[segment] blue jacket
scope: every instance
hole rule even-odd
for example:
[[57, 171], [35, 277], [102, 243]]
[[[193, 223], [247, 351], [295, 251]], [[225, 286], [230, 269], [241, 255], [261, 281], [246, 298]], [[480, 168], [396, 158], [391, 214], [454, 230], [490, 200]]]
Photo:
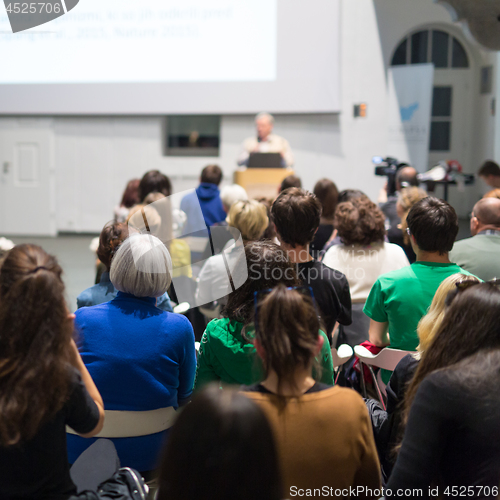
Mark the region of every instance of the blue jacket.
[[187, 220], [183, 230], [183, 234], [188, 234], [205, 229], [206, 225], [209, 227], [216, 223], [223, 221], [226, 217], [220, 197], [220, 192], [217, 185], [210, 183], [201, 183], [194, 192], [188, 194], [182, 199], [180, 207], [187, 215]]
[[[90, 287], [79, 294], [77, 298], [77, 308], [94, 306], [111, 300], [115, 298], [118, 292], [110, 281], [109, 272], [103, 272], [99, 283]], [[173, 312], [172, 306], [168, 294], [166, 293], [156, 299], [156, 306], [160, 309], [167, 312]]]
[[[193, 329], [189, 321], [184, 316], [162, 311], [155, 306], [155, 298], [139, 298], [118, 291], [117, 297], [109, 302], [76, 310], [75, 324], [80, 351], [82, 358], [102, 397], [107, 410], [145, 411], [172, 406], [176, 408], [191, 395], [195, 376], [196, 360]], [[138, 437], [112, 439], [116, 447], [122, 466], [129, 466], [141, 471], [153, 470], [158, 464], [158, 458], [168, 430], [160, 433]], [[89, 439], [67, 434], [68, 458], [72, 464], [84, 450], [94, 442], [95, 438]]]

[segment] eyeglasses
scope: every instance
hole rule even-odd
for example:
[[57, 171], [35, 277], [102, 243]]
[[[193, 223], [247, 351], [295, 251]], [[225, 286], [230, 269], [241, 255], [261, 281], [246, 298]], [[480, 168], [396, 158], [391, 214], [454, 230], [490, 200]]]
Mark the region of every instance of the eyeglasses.
[[490, 284], [490, 285], [500, 287], [500, 278], [495, 278], [491, 280], [484, 282], [468, 278], [466, 278], [455, 283], [457, 289], [461, 291], [465, 290], [471, 287], [472, 286], [485, 283]]
[[498, 278], [485, 282], [481, 282], [481, 281], [470, 278], [465, 278], [455, 283], [455, 289], [449, 292], [448, 296], [446, 297], [445, 304], [446, 307], [449, 307], [454, 300], [460, 293], [469, 288], [476, 285], [488, 283], [489, 284], [496, 287], [500, 286], [500, 279]]

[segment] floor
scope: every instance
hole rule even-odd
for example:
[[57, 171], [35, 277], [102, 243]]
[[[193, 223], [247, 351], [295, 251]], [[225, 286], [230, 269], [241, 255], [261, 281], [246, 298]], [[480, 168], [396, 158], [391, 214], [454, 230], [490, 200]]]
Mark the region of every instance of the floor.
[[[76, 298], [80, 292], [94, 284], [95, 276], [95, 254], [89, 250], [89, 246], [92, 240], [98, 234], [92, 235], [88, 234], [84, 235], [63, 234], [56, 237], [28, 237], [6, 236], [16, 244], [27, 243], [34, 243], [40, 245], [48, 252], [57, 257], [64, 271], [64, 280], [66, 285], [67, 299], [71, 311], [76, 310]], [[470, 236], [468, 220], [460, 220], [460, 226], [458, 239], [462, 239]]]

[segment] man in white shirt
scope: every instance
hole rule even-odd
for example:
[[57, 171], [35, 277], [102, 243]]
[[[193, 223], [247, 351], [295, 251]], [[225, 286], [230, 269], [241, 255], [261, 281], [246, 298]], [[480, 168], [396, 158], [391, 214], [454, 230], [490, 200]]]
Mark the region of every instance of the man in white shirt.
[[274, 122], [274, 117], [268, 113], [259, 113], [255, 119], [257, 137], [252, 137], [245, 140], [242, 147], [243, 150], [238, 159], [238, 165], [242, 166], [247, 165], [251, 153], [281, 153], [283, 166], [289, 168], [293, 165], [294, 161], [290, 146], [287, 140], [272, 133]]

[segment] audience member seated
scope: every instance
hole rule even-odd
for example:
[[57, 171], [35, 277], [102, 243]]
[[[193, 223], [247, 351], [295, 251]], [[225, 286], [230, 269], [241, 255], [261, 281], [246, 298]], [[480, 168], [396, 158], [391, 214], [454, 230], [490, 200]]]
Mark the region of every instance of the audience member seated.
[[222, 179], [222, 171], [218, 165], [209, 165], [202, 170], [200, 180], [200, 185], [192, 192], [186, 195], [181, 201], [180, 208], [187, 214], [187, 220], [183, 230], [184, 234], [189, 235], [198, 231], [205, 226], [209, 227], [224, 220], [226, 216], [218, 187]]
[[80, 356], [72, 339], [74, 315], [70, 314], [66, 306], [64, 285], [61, 279], [62, 271], [55, 258], [36, 245], [19, 245], [10, 250], [0, 271], [0, 499], [30, 499], [53, 498], [68, 499], [78, 492], [70, 477], [66, 447], [66, 424], [86, 438], [99, 433], [104, 423], [104, 412], [102, 399]]
[[490, 283], [462, 282], [446, 301], [450, 304], [440, 328], [430, 346], [424, 353], [406, 394], [403, 421], [407, 424], [397, 460], [388, 485], [394, 492], [399, 488], [423, 488], [424, 497], [428, 497], [429, 486], [440, 488], [431, 496], [442, 497], [453, 496], [451, 488], [469, 492], [469, 496], [477, 498], [497, 498], [500, 479], [500, 399], [498, 391], [500, 380], [500, 329], [498, 318], [500, 307], [500, 290]]
[[390, 242], [401, 246], [404, 244], [403, 240], [403, 236], [399, 227], [401, 220], [398, 215], [396, 206], [398, 199], [398, 193], [403, 189], [407, 187], [419, 185], [416, 169], [410, 166], [404, 166], [397, 171], [395, 180], [396, 192], [388, 197], [386, 189], [382, 190], [378, 199], [381, 208], [386, 217], [389, 228], [388, 231], [388, 238]]
[[343, 244], [332, 246], [325, 254], [322, 261], [326, 266], [339, 271], [346, 275], [349, 285], [351, 295], [353, 315], [353, 324], [344, 328], [341, 343], [346, 343], [353, 346], [368, 340], [368, 320], [362, 311], [367, 298], [372, 287], [379, 276], [388, 272], [410, 265], [402, 248], [397, 245], [385, 242], [385, 217], [381, 210], [365, 195], [351, 201], [340, 203], [337, 207], [335, 214], [334, 223]]
[[482, 199], [476, 203], [471, 214], [470, 225], [470, 229], [472, 237], [456, 242], [450, 254], [450, 259], [471, 273], [483, 280], [489, 280], [500, 276], [500, 199], [490, 197]]
[[[101, 275], [99, 283], [85, 290], [78, 295], [77, 300], [77, 308], [94, 306], [111, 300], [115, 298], [118, 292], [110, 281], [109, 274], [112, 259], [121, 244], [126, 238], [128, 234], [128, 230], [126, 224], [115, 222], [110, 222], [104, 226], [99, 239], [99, 246], [97, 250], [97, 255], [101, 263], [105, 266], [105, 270]], [[166, 293], [157, 299], [156, 306], [165, 311], [172, 312], [172, 306], [168, 294]]]
[[[338, 196], [338, 203], [343, 203], [362, 196], [367, 196], [362, 191], [353, 189], [347, 189], [340, 192]], [[325, 244], [322, 251], [320, 253], [318, 260], [322, 260], [322, 258], [326, 252], [330, 247], [335, 245], [342, 244], [341, 240], [336, 229], [335, 228], [329, 239]], [[388, 241], [387, 236], [386, 239]]]
[[416, 258], [415, 252], [413, 250], [411, 245], [409, 236], [407, 233], [407, 227], [406, 218], [412, 206], [418, 201], [428, 196], [425, 190], [421, 188], [412, 186], [412, 187], [403, 188], [398, 194], [398, 199], [396, 205], [396, 212], [401, 221], [400, 225], [397, 227], [400, 229], [402, 236], [402, 243], [399, 244], [403, 249], [410, 263], [415, 262]]
[[[379, 277], [372, 288], [364, 308], [365, 313], [370, 319], [369, 340], [378, 347], [389, 346], [396, 349], [415, 351], [418, 344], [417, 325], [430, 305], [437, 289], [445, 278], [456, 273], [471, 274], [449, 261], [449, 254], [458, 231], [458, 217], [453, 207], [443, 200], [428, 197], [414, 204], [407, 217], [408, 229], [412, 245], [417, 257], [416, 262], [408, 266], [385, 274]], [[382, 379], [387, 385], [391, 372], [382, 369]]]
[[301, 179], [297, 176], [292, 174], [284, 178], [280, 185], [278, 190], [278, 194], [286, 189], [290, 188], [291, 187], [302, 188], [302, 184]]
[[[246, 394], [263, 407], [270, 421], [276, 438], [283, 476], [285, 498], [293, 498], [299, 489], [311, 491], [328, 487], [331, 491], [362, 487], [377, 489], [380, 484], [379, 464], [368, 413], [361, 397], [354, 390], [317, 383], [311, 374], [315, 357], [327, 342], [324, 336], [318, 335], [319, 321], [312, 297], [296, 289], [288, 289], [282, 284], [267, 294], [257, 298], [256, 325], [254, 343], [265, 368], [266, 378], [259, 384], [244, 388]], [[364, 498], [374, 495], [361, 490], [360, 496]]]
[[152, 170], [145, 173], [139, 184], [138, 195], [140, 202], [143, 203], [145, 199], [149, 194], [154, 192], [161, 193], [167, 197], [172, 194], [172, 188], [170, 180], [168, 177], [157, 170]]
[[284, 498], [276, 447], [270, 425], [260, 407], [244, 395], [228, 390], [222, 391], [217, 387], [212, 386], [198, 393], [190, 404], [182, 411], [172, 429], [165, 450], [160, 471], [158, 500], [280, 500]]
[[356, 198], [363, 196], [367, 196], [366, 195], [363, 191], [355, 189], [345, 189], [347, 190], [340, 191], [338, 197], [338, 203], [346, 202], [347, 201], [351, 201]]
[[296, 188], [290, 188], [279, 195], [272, 206], [271, 212], [272, 220], [275, 225], [278, 239], [282, 247], [287, 253], [290, 260], [296, 267], [299, 278], [303, 284], [312, 288], [327, 335], [330, 342], [337, 322], [343, 325], [351, 325], [351, 300], [348, 283], [344, 274], [328, 267], [314, 259], [309, 252], [309, 246], [319, 226], [322, 208], [316, 196], [304, 190]]
[[310, 253], [315, 259], [319, 259], [321, 252], [326, 244], [330, 239], [335, 228], [334, 225], [334, 217], [335, 211], [338, 201], [338, 189], [334, 182], [325, 178], [317, 182], [314, 188], [314, 193], [322, 205], [322, 212], [319, 227], [310, 246]]
[[[249, 243], [245, 247], [245, 256], [237, 263], [233, 277], [234, 282], [243, 284], [229, 295], [226, 306], [222, 310], [222, 319], [214, 319], [208, 325], [202, 338], [199, 353], [195, 389], [197, 390], [209, 383], [249, 385], [260, 382], [264, 376], [264, 371], [253, 344], [254, 320], [254, 292], [271, 289], [279, 284], [287, 286], [296, 286], [298, 282], [296, 273], [285, 252], [279, 246], [267, 241]], [[320, 332], [325, 340], [320, 356], [321, 360], [321, 381], [327, 384], [333, 385], [333, 365], [330, 348], [324, 333]]]
[[[268, 226], [261, 239], [270, 241], [274, 243], [279, 244], [276, 234], [276, 232], [274, 224], [270, 222]], [[269, 198], [263, 197], [256, 200], [263, 204], [266, 208], [267, 213], [269, 221], [271, 221], [271, 208], [275, 198]]]
[[[220, 192], [220, 196], [223, 206], [224, 212], [227, 214], [234, 203], [238, 201], [248, 201], [248, 195], [245, 189], [241, 186], [237, 184], [231, 184], [223, 187]], [[221, 222], [223, 225], [224, 221]]]
[[483, 180], [486, 184], [494, 189], [500, 188], [500, 166], [493, 161], [487, 160], [480, 168], [477, 175]]
[[419, 361], [424, 352], [428, 350], [442, 323], [446, 308], [446, 299], [449, 293], [455, 290], [457, 282], [465, 280], [480, 282], [477, 278], [457, 273], [446, 278], [438, 288], [427, 313], [420, 321], [417, 328], [419, 343], [416, 353], [405, 356], [397, 365], [386, 387], [387, 403], [387, 411], [383, 410], [378, 401], [368, 399], [367, 404], [372, 420], [374, 434], [383, 474], [386, 480], [390, 476], [396, 457], [395, 448], [401, 436], [401, 415], [403, 408], [403, 403], [406, 390], [418, 366]]
[[[235, 285], [230, 282], [227, 271], [231, 274], [239, 258], [243, 253], [242, 245], [261, 239], [262, 235], [269, 224], [266, 207], [257, 201], [251, 200], [249, 201], [238, 201], [232, 205], [227, 218], [228, 229], [233, 232], [232, 239], [226, 243], [223, 253], [220, 252], [206, 260], [199, 274], [196, 292], [196, 304], [202, 305], [218, 300], [220, 304], [225, 303], [225, 299]], [[213, 240], [218, 241], [218, 231], [213, 230]]]
[[[156, 430], [158, 423], [149, 412], [160, 409], [162, 422], [172, 418], [177, 408], [190, 399], [193, 385], [196, 361], [193, 328], [184, 316], [162, 311], [155, 306], [156, 298], [164, 294], [170, 284], [172, 263], [166, 248], [156, 236], [136, 234], [126, 239], [120, 246], [111, 263], [110, 278], [118, 293], [116, 298], [109, 302], [77, 311], [75, 324], [82, 358], [101, 393], [107, 410], [124, 411], [123, 417], [147, 422]], [[123, 466], [129, 466], [141, 471], [150, 471], [156, 468], [158, 455], [167, 432], [160, 429], [139, 437], [126, 437], [112, 438]], [[68, 434], [69, 459], [71, 463], [94, 441]]]
[[140, 202], [138, 190], [139, 190], [140, 179], [133, 179], [128, 182], [126, 189], [123, 194], [122, 199], [120, 205], [115, 206], [114, 213], [114, 220], [117, 222], [125, 222], [127, 218], [129, 211], [132, 207]]
[[[231, 184], [223, 187], [220, 192], [221, 201], [225, 213], [228, 214], [232, 205], [238, 201], [248, 201], [248, 196], [244, 188], [237, 184]], [[203, 261], [214, 255], [220, 253], [223, 249], [227, 242], [234, 238], [230, 230], [224, 231], [218, 229], [216, 238], [211, 236], [211, 240], [207, 243], [201, 259]], [[212, 227], [227, 227], [227, 218], [213, 225]]]
[[[172, 208], [170, 202], [162, 193], [152, 192], [144, 199], [144, 207], [152, 204], [155, 211], [151, 212], [147, 208], [145, 214], [148, 220], [158, 218], [157, 225], [162, 225], [169, 224], [161, 234], [165, 239], [163, 241], [170, 253], [173, 267], [172, 274], [173, 279], [185, 276], [189, 278], [192, 278], [191, 257], [191, 251], [187, 242], [181, 238], [187, 217], [185, 213], [180, 209]], [[167, 205], [158, 204], [159, 200], [164, 200]], [[144, 220], [141, 213], [140, 222]], [[164, 217], [160, 217], [160, 211]]]

